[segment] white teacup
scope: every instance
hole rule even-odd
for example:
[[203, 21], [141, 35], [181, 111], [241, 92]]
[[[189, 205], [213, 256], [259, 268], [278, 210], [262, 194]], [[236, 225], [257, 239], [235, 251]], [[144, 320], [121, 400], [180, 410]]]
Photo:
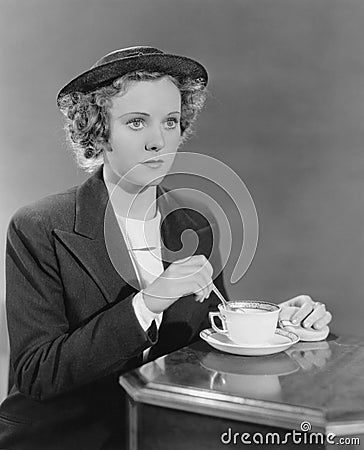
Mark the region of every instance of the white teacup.
[[[214, 331], [227, 336], [230, 340], [239, 345], [263, 345], [269, 343], [274, 336], [277, 325], [279, 313], [281, 308], [276, 304], [264, 301], [259, 301], [244, 300], [240, 301], [231, 301], [229, 304], [231, 309], [225, 309], [222, 304], [218, 304], [219, 312], [209, 312], [209, 318]], [[221, 318], [223, 329], [220, 329], [215, 323], [215, 316]]]

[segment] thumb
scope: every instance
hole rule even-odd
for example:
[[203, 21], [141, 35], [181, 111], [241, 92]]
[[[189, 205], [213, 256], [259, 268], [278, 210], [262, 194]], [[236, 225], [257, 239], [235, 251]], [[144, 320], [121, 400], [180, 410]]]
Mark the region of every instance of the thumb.
[[281, 308], [281, 310], [279, 316], [279, 320], [290, 320], [296, 312], [296, 311], [300, 309], [300, 308], [293, 306], [286, 305], [282, 305]]

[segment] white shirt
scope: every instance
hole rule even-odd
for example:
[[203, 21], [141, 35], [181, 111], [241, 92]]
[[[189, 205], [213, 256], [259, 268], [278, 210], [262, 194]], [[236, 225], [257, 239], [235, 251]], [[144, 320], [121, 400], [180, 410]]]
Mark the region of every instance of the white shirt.
[[[158, 210], [156, 216], [149, 220], [142, 220], [127, 218], [116, 214], [117, 220], [128, 250], [140, 285], [142, 289], [132, 300], [132, 304], [137, 318], [142, 328], [146, 331], [155, 319], [157, 328], [159, 328], [163, 317], [163, 313], [157, 314], [149, 310], [145, 304], [143, 297], [143, 289], [153, 282], [164, 270], [161, 254], [161, 244], [160, 229], [161, 215]], [[110, 198], [115, 185], [108, 183], [106, 178], [104, 169], [104, 180], [109, 193]], [[143, 361], [145, 361], [150, 349], [143, 351]]]
[[[140, 284], [143, 290], [164, 272], [161, 254], [160, 224], [161, 218], [159, 210], [153, 219], [144, 221], [136, 219], [127, 218], [116, 215], [118, 223], [122, 232], [136, 273]], [[141, 291], [133, 299], [133, 306], [138, 319], [144, 330], [148, 329], [154, 319], [158, 328], [160, 324], [164, 313], [156, 314], [150, 311], [146, 306]]]

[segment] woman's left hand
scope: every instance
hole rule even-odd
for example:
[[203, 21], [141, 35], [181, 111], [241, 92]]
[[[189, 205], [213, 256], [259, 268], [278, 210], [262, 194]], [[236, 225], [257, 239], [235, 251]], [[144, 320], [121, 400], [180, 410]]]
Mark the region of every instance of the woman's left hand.
[[281, 309], [279, 320], [280, 324], [285, 328], [298, 334], [301, 340], [321, 340], [326, 338], [329, 333], [329, 327], [327, 326], [330, 322], [332, 318], [331, 313], [327, 311], [325, 305], [322, 303], [313, 301], [311, 297], [307, 295], [300, 295], [284, 302], [280, 303]]

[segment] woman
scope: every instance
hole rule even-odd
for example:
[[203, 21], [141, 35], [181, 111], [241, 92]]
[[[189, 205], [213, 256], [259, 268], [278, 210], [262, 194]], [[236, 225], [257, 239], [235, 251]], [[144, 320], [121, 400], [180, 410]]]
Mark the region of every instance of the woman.
[[[172, 164], [179, 145], [189, 133], [193, 122], [204, 103], [207, 72], [201, 64], [188, 58], [166, 54], [152, 47], [135, 47], [116, 51], [103, 57], [90, 69], [69, 82], [58, 94], [58, 105], [67, 118], [66, 130], [78, 164], [94, 174], [81, 185], [22, 208], [15, 214], [9, 225], [7, 247], [7, 309], [14, 385], [0, 409], [0, 449], [80, 449], [123, 448], [125, 415], [123, 391], [118, 384], [118, 375], [150, 360], [193, 342], [203, 328], [208, 327], [207, 315], [210, 309], [215, 309], [218, 300], [212, 291], [213, 268], [208, 260], [212, 245], [212, 227], [203, 216], [191, 209], [179, 207], [173, 195], [159, 185]], [[301, 296], [287, 302], [284, 318], [304, 320], [314, 328], [324, 329], [332, 317], [323, 306], [316, 307], [309, 297]], [[180, 237], [185, 229], [194, 229], [200, 238], [197, 250], [192, 257], [166, 261], [166, 251], [177, 252], [180, 246]], [[149, 238], [147, 249], [140, 241], [141, 226], [146, 227]], [[221, 273], [214, 281], [225, 296], [225, 290]]]

